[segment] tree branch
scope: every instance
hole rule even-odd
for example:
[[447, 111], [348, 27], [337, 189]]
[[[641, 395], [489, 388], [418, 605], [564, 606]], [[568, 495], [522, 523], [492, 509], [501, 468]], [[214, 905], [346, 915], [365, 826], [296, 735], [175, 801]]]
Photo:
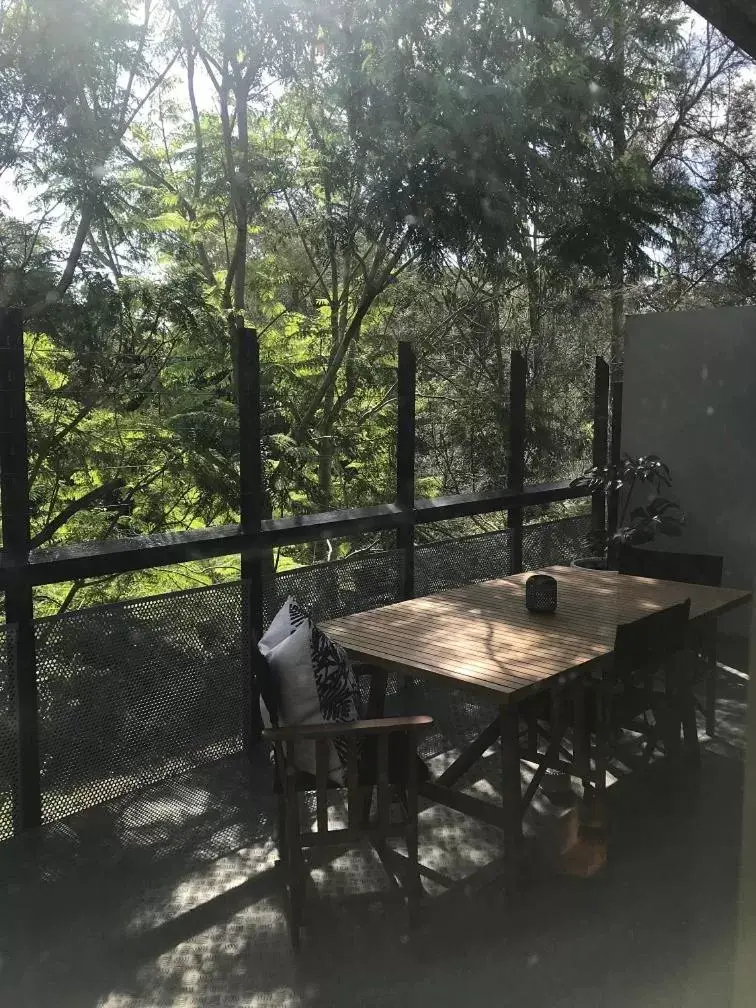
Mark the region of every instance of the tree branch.
[[[717, 78], [728, 69], [730, 58], [737, 52], [737, 48], [734, 44], [728, 48], [724, 57], [715, 69], [709, 71], [705, 76], [703, 81], [687, 103], [683, 100], [675, 120], [650, 163], [651, 170], [657, 166], [679, 134], [686, 118], [708, 91]], [[695, 77], [698, 77], [710, 54], [708, 44], [702, 56], [700, 65]]]
[[329, 304], [332, 304], [330, 291], [325, 281], [324, 274], [318, 267], [305, 236], [297, 215], [292, 205], [287, 188], [283, 190], [283, 195], [296, 229], [300, 241], [305, 252], [307, 258], [319, 282], [324, 295]]
[[44, 529], [32, 538], [30, 544], [31, 548], [37, 548], [50, 540], [59, 529], [63, 526], [76, 514], [87, 509], [98, 500], [106, 500], [123, 487], [125, 483], [120, 477], [97, 487], [71, 502], [50, 522], [46, 525]]

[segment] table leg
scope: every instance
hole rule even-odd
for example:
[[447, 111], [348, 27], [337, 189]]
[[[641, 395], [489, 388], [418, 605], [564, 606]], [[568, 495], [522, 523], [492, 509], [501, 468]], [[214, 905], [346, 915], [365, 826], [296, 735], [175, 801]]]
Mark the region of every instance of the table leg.
[[[377, 719], [384, 717], [388, 676], [385, 671], [373, 666], [368, 666], [371, 678], [366, 714], [366, 719]], [[372, 787], [367, 787], [362, 804], [361, 820], [364, 829], [369, 825], [370, 813], [372, 802]]]
[[700, 762], [700, 753], [698, 739], [698, 730], [696, 712], [696, 701], [694, 689], [694, 674], [692, 669], [687, 667], [681, 659], [678, 665], [680, 714], [682, 723], [684, 752], [686, 758], [692, 766], [697, 767]]
[[664, 669], [665, 681], [664, 740], [665, 752], [665, 757], [670, 765], [679, 764], [681, 753], [682, 707], [682, 688], [680, 680], [682, 673], [682, 668], [680, 662], [673, 659]]
[[699, 635], [698, 648], [704, 667], [704, 675], [706, 732], [709, 737], [714, 737], [716, 730], [716, 712], [718, 677], [718, 671], [716, 658], [717, 646], [717, 622], [715, 618], [706, 621], [702, 627]]
[[380, 718], [384, 716], [388, 676], [386, 672], [376, 667], [370, 666], [369, 669], [371, 677], [369, 695], [366, 714], [367, 719]]
[[500, 733], [499, 718], [497, 717], [460, 755], [440, 776], [436, 782], [437, 784], [450, 787], [480, 760], [483, 754], [496, 740]]
[[584, 791], [588, 791], [591, 786], [591, 767], [590, 763], [591, 751], [591, 737], [586, 715], [586, 701], [587, 695], [585, 677], [581, 673], [574, 682], [572, 689], [573, 713], [573, 761], [576, 775], [582, 779]]
[[519, 872], [522, 855], [522, 795], [520, 769], [519, 716], [516, 705], [511, 704], [500, 707], [501, 770], [502, 806], [504, 817], [505, 851], [508, 864], [508, 879], [510, 891], [516, 890], [519, 879]]
[[585, 824], [590, 835], [605, 837], [608, 824], [607, 820], [608, 812], [606, 801], [606, 781], [611, 743], [612, 717], [612, 682], [610, 677], [604, 677], [595, 686], [596, 710], [596, 720], [593, 786], [590, 800], [586, 803], [587, 820]]
[[705, 706], [706, 728], [707, 735], [713, 738], [716, 733], [716, 712], [718, 689], [718, 668], [715, 660], [711, 661], [707, 659], [707, 664], [705, 672]]

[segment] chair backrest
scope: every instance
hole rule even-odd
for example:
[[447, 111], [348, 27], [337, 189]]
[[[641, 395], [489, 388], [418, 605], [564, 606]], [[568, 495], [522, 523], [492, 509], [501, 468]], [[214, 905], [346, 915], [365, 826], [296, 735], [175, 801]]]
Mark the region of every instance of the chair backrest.
[[619, 573], [658, 579], [704, 585], [720, 586], [722, 581], [723, 557], [718, 555], [681, 553], [643, 549], [625, 545], [620, 550], [618, 567]]
[[628, 623], [618, 625], [615, 638], [615, 669], [619, 675], [628, 674], [648, 666], [655, 665], [662, 662], [683, 649], [685, 645], [690, 611], [690, 598], [686, 601]]

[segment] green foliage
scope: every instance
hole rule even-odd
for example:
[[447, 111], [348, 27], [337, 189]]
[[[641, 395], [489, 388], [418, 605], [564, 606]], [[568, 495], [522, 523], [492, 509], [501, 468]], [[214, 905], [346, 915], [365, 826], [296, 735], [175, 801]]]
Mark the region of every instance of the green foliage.
[[[598, 353], [621, 361], [623, 312], [748, 301], [756, 295], [753, 92], [738, 52], [716, 34], [692, 30], [673, 0], [482, 0], [305, 4], [248, 0], [116, 0], [4, 0], [0, 5], [0, 177], [25, 195], [24, 205], [0, 202], [0, 307], [20, 305], [26, 316], [34, 537], [39, 546], [191, 528], [237, 521], [239, 447], [233, 334], [240, 319], [260, 334], [266, 515], [276, 516], [379, 503], [395, 497], [396, 343], [412, 338], [418, 358], [418, 496], [491, 488], [507, 479], [510, 350], [524, 350], [528, 363], [527, 478], [539, 482], [584, 469], [590, 453], [593, 360]], [[38, 598], [44, 611], [237, 576], [236, 559], [46, 589]], [[298, 546], [275, 557], [279, 568], [386, 543], [381, 540]], [[457, 522], [456, 534], [498, 526], [503, 518]]]
[[[670, 470], [660, 457], [652, 454], [635, 458], [625, 454], [618, 463], [600, 467], [591, 467], [573, 481], [574, 486], [584, 486], [592, 491], [618, 492], [622, 499], [622, 510], [619, 517], [618, 528], [613, 537], [614, 542], [639, 545], [653, 541], [658, 534], [679, 538], [686, 518], [679, 503], [667, 496], [672, 485]], [[647, 485], [651, 487], [653, 493], [644, 497], [643, 504], [637, 505], [635, 492]]]

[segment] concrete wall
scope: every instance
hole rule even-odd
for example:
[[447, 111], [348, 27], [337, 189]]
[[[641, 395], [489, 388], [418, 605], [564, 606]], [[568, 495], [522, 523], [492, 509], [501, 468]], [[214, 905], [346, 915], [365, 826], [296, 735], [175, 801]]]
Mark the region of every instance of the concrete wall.
[[[658, 453], [671, 468], [674, 490], [688, 517], [683, 539], [660, 538], [656, 544], [662, 548], [723, 554], [725, 559], [724, 584], [750, 589], [756, 577], [756, 308], [727, 308], [687, 312], [638, 315], [628, 318], [624, 379], [622, 448], [632, 455]], [[745, 611], [724, 618], [723, 631], [747, 634], [748, 615]]]

